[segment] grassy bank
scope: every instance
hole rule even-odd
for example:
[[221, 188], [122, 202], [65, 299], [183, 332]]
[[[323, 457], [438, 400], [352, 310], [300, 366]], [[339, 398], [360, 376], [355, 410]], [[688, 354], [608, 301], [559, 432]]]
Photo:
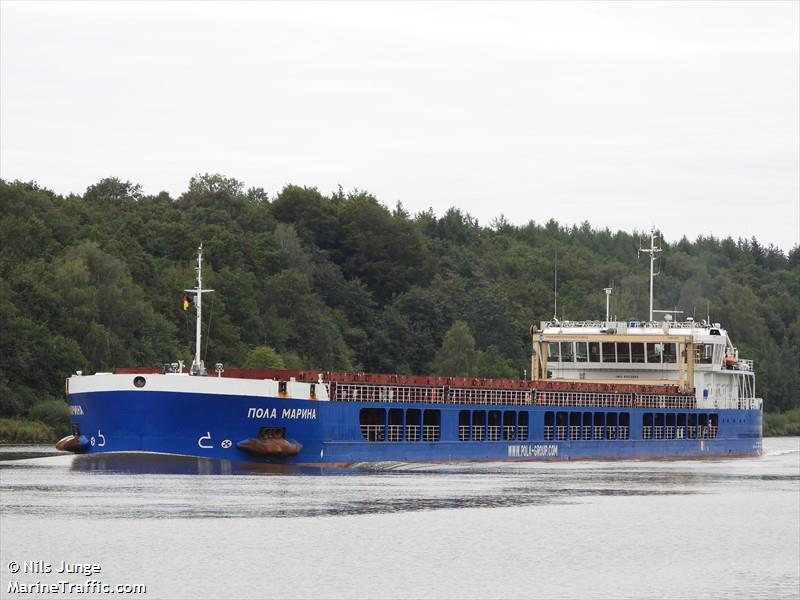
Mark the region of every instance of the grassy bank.
[[53, 427], [39, 421], [33, 420], [13, 418], [0, 418], [0, 443], [12, 443], [16, 444], [31, 443], [55, 443], [61, 437], [63, 432], [57, 430]]
[[763, 434], [765, 437], [776, 436], [800, 436], [800, 408], [796, 408], [783, 413], [765, 413], [763, 421]]

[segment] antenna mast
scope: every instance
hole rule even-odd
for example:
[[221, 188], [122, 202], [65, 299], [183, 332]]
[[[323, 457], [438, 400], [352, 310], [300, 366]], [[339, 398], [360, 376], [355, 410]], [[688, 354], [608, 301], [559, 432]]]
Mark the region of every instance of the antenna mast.
[[213, 292], [213, 289], [202, 289], [202, 243], [201, 241], [198, 251], [196, 272], [197, 276], [197, 287], [194, 289], [186, 289], [185, 292], [195, 293], [196, 319], [196, 350], [190, 373], [194, 375], [205, 375], [206, 372], [201, 357], [201, 334], [202, 312], [202, 294]]
[[650, 258], [650, 276], [649, 299], [649, 321], [653, 322], [653, 291], [654, 269], [654, 265], [657, 253], [661, 252], [661, 248], [655, 248], [655, 230], [654, 226], [651, 230], [650, 248], [640, 248], [639, 252], [645, 252], [649, 254]]
[[557, 312], [557, 253], [557, 246], [555, 250], [554, 271], [554, 321], [558, 321]]

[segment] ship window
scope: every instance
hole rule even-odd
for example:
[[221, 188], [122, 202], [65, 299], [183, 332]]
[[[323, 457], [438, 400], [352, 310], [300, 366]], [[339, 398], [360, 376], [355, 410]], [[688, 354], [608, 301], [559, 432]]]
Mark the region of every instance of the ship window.
[[617, 354], [618, 362], [623, 363], [627, 363], [631, 362], [630, 353], [630, 343], [625, 342], [617, 344]]
[[559, 353], [559, 342], [550, 342], [548, 345], [548, 360], [551, 362], [560, 362]]
[[602, 362], [612, 363], [616, 362], [616, 355], [615, 344], [610, 342], [602, 342]]
[[662, 344], [658, 343], [647, 343], [647, 363], [661, 363]]
[[316, 398], [316, 388], [315, 390], [316, 384], [311, 383], [313, 384], [310, 384], [309, 395], [310, 399], [315, 400]]
[[522, 440], [528, 440], [529, 422], [529, 412], [525, 411], [521, 411], [518, 416], [517, 439]]
[[561, 342], [560, 344], [561, 358], [562, 362], [574, 362], [573, 343], [571, 342]]
[[588, 355], [587, 342], [576, 342], [575, 345], [576, 355], [575, 353], [575, 358], [577, 362], [588, 362]]
[[544, 417], [544, 422], [543, 439], [547, 441], [554, 439], [555, 429], [555, 416], [553, 412], [547, 411]]
[[279, 395], [283, 396], [287, 395], [287, 382], [285, 381], [279, 381], [278, 390]]
[[471, 413], [467, 410], [463, 410], [459, 412], [458, 435], [458, 439], [461, 441], [468, 441], [470, 438], [470, 419]]
[[644, 363], [645, 359], [644, 344], [642, 343], [631, 343], [631, 363]]
[[590, 362], [600, 362], [600, 342], [588, 342], [589, 350], [589, 358]]
[[425, 410], [423, 414], [423, 441], [430, 442], [438, 441], [440, 438], [441, 410]]
[[412, 442], [419, 441], [421, 438], [420, 434], [421, 416], [419, 409], [408, 409], [406, 412], [406, 425], [405, 430], [406, 436], [406, 440]]
[[472, 439], [475, 441], [481, 441], [485, 439], [485, 422], [486, 418], [485, 411], [474, 411], [472, 417]]
[[713, 352], [713, 344], [700, 344], [695, 347], [695, 359], [696, 363], [701, 364], [712, 364]]
[[676, 363], [677, 359], [677, 351], [675, 343], [664, 343], [663, 346], [663, 362], [668, 363]]
[[402, 441], [403, 437], [403, 409], [392, 408], [394, 409], [389, 409], [388, 420], [387, 437], [388, 441]]
[[503, 416], [503, 429], [502, 436], [504, 440], [510, 441], [515, 439], [516, 435], [516, 412], [512, 411], [504, 411]]
[[385, 409], [373, 408], [362, 408], [359, 412], [359, 421], [362, 437], [369, 441], [384, 441], [384, 425], [386, 414]]

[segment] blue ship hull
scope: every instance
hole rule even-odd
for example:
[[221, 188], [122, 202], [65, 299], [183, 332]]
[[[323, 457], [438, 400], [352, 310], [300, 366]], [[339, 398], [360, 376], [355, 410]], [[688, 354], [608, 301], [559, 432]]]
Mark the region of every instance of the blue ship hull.
[[[605, 460], [722, 457], [761, 454], [762, 414], [760, 410], [658, 409], [524, 405], [468, 404], [321, 401], [177, 392], [120, 390], [69, 394], [73, 423], [82, 443], [81, 451], [89, 454], [108, 452], [154, 452], [235, 461], [308, 465], [344, 465], [363, 462], [452, 462], [530, 460]], [[436, 411], [438, 429], [428, 440], [415, 429], [416, 441], [408, 441], [414, 426], [395, 425], [395, 435], [387, 435], [389, 418], [366, 434], [360, 418], [363, 409], [405, 415], [412, 411]], [[260, 427], [285, 428], [285, 437], [303, 444], [298, 454], [288, 457], [257, 457], [237, 447], [238, 442], [258, 436]], [[463, 416], [493, 412], [508, 415], [516, 426], [499, 428], [498, 439], [488, 439], [484, 429], [482, 441], [473, 440], [473, 426], [463, 427]], [[654, 417], [664, 423], [714, 423], [713, 434], [698, 431], [694, 438], [689, 427], [670, 440], [647, 429]], [[607, 434], [605, 427], [567, 427], [556, 434], [552, 419], [565, 415], [582, 423], [618, 423], [617, 416], [624, 415], [626, 426], [623, 440], [618, 433]], [[669, 431], [674, 437], [678, 427]]]

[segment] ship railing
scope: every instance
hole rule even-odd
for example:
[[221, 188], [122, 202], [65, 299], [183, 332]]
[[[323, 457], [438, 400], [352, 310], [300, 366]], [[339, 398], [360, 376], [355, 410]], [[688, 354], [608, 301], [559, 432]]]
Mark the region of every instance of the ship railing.
[[761, 398], [756, 398], [740, 398], [737, 402], [737, 408], [741, 410], [761, 410], [763, 401]]
[[684, 439], [686, 435], [686, 430], [685, 426], [679, 426], [677, 427], [676, 428], [676, 439]]
[[592, 439], [591, 432], [592, 429], [591, 426], [583, 426], [582, 431], [582, 439], [584, 440], [588, 440]]
[[487, 426], [487, 439], [490, 441], [498, 441], [500, 438], [500, 426]]
[[629, 437], [629, 427], [627, 426], [618, 426], [618, 429], [619, 439], [623, 440], [627, 440]]
[[513, 405], [530, 405], [532, 400], [531, 390], [490, 389], [480, 388], [449, 388], [449, 401], [453, 403], [480, 404]]
[[556, 439], [559, 440], [565, 440], [567, 435], [567, 426], [556, 426], [555, 429], [556, 435]]
[[475, 441], [483, 441], [484, 437], [484, 426], [480, 425], [472, 425], [472, 439]]
[[617, 407], [646, 408], [696, 408], [696, 398], [691, 395], [615, 393], [599, 392], [538, 391], [535, 395], [535, 404], [540, 405], [589, 407], [602, 407], [606, 408]]
[[580, 438], [580, 426], [570, 426], [569, 431], [570, 429], [570, 440], [579, 440]]
[[593, 429], [593, 439], [598, 440], [604, 439], [603, 438], [603, 433], [604, 427], [602, 426], [594, 426]]
[[696, 426], [687, 426], [687, 437], [690, 439], [696, 439], [698, 436], [698, 427]]
[[388, 386], [361, 384], [339, 383], [336, 387], [335, 400], [349, 402], [400, 402], [413, 403], [417, 402], [432, 403], [444, 402], [443, 388], [416, 386]]
[[514, 426], [503, 426], [503, 439], [507, 441], [513, 440], [515, 439], [516, 427]]
[[708, 437], [712, 438], [716, 438], [717, 436], [717, 426], [709, 426], [708, 429]]
[[518, 439], [522, 440], [526, 440], [528, 436], [528, 426], [524, 426], [520, 425], [519, 427], [518, 425], [517, 435], [518, 433]]
[[654, 429], [654, 439], [658, 440], [663, 439], [664, 435], [663, 426], [655, 426]]
[[458, 427], [459, 436], [459, 440], [461, 441], [465, 441], [469, 440], [470, 428], [470, 426], [466, 426], [462, 425]]
[[653, 439], [653, 435], [652, 426], [643, 426], [642, 431], [642, 438], [645, 439]]
[[615, 426], [606, 426], [606, 439], [611, 440], [616, 440], [617, 438], [617, 427]]
[[436, 425], [423, 425], [423, 441], [429, 442], [438, 441], [440, 437], [440, 426]]
[[388, 425], [387, 430], [387, 437], [388, 441], [402, 441], [403, 427], [402, 425]]
[[554, 427], [552, 426], [544, 426], [544, 440], [549, 441], [553, 440], [553, 433]]
[[362, 437], [370, 441], [384, 441], [384, 425], [360, 425]]
[[673, 426], [666, 426], [665, 429], [665, 438], [668, 439], [675, 439], [675, 427]]
[[405, 427], [406, 437], [406, 441], [414, 442], [419, 441], [420, 429], [420, 425], [406, 425]]
[[696, 408], [696, 398], [691, 395], [651, 394], [637, 394], [637, 407], [646, 408], [683, 408], [687, 409]]

